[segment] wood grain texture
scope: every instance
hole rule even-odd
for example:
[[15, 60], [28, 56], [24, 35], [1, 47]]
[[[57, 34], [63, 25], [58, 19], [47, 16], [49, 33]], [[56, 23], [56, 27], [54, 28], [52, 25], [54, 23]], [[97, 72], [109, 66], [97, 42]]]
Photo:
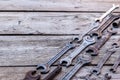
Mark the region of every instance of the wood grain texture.
[[[6, 11], [4, 10], [9, 10], [14, 11], [12, 10], [20, 11], [24, 11], [22, 10], [27, 11], [96, 11], [94, 12], [99, 11], [105, 11], [109, 9], [109, 7], [110, 9], [113, 3], [115, 4], [119, 4], [120, 2], [119, 0], [22, 0], [18, 1], [14, 0], [1, 0], [0, 3], [1, 7], [0, 5], [0, 10]], [[120, 12], [120, 9], [116, 10], [119, 12]]]
[[[94, 27], [89, 26], [94, 20], [96, 18], [100, 17], [104, 11], [109, 10], [107, 9], [111, 8], [113, 3], [118, 4], [120, 3], [120, 1], [118, 0], [0, 0], [0, 80], [23, 80], [24, 76], [27, 71], [32, 70], [36, 68], [35, 65], [40, 63], [44, 63], [46, 62], [54, 56], [63, 48], [65, 44], [71, 40], [76, 35], [80, 34], [80, 36], [81, 36], [88, 31]], [[100, 55], [94, 58], [92, 62], [92, 64], [97, 64], [98, 62], [102, 57], [110, 46], [112, 42], [116, 42], [116, 40], [120, 38], [119, 33], [120, 35], [120, 29], [118, 29], [118, 35], [111, 37], [111, 38], [103, 47], [100, 51]], [[94, 66], [87, 66], [82, 69], [74, 76], [72, 80], [83, 80], [79, 77], [86, 75], [90, 70]], [[120, 52], [118, 49], [117, 53], [113, 54], [111, 58], [108, 60], [106, 64], [109, 65], [113, 64], [115, 60], [118, 56]], [[70, 70], [73, 66], [71, 66], [68, 68], [63, 67], [63, 69], [59, 76], [58, 75], [55, 79], [59, 80], [64, 74]], [[119, 80], [120, 78], [120, 66], [118, 70], [115, 74], [111, 74], [113, 78], [110, 80]], [[105, 66], [102, 70], [102, 74], [105, 74], [111, 66]], [[70, 54], [73, 51], [69, 51], [67, 55], [64, 55], [62, 58]], [[38, 34], [36, 35], [31, 36], [27, 36], [30, 34]], [[114, 11], [120, 13], [120, 9]], [[76, 58], [73, 63], [74, 65], [76, 60]], [[55, 66], [50, 69], [53, 70]], [[42, 78], [46, 76], [42, 75]], [[5, 34], [5, 36], [2, 35]]]
[[47, 13], [43, 12], [39, 13], [38, 11], [38, 13], [32, 12], [34, 13], [21, 12], [11, 13], [3, 12], [1, 13], [0, 14], [0, 34], [78, 34], [82, 32], [84, 29], [85, 31], [83, 33], [86, 31], [87, 31], [94, 27], [91, 27], [89, 26], [92, 21], [95, 21], [93, 20], [101, 15], [96, 13], [94, 14], [93, 12], [92, 14], [86, 13]]
[[[38, 13], [32, 12], [33, 13], [21, 12], [10, 12], [12, 13], [5, 12], [1, 12], [0, 15], [0, 34], [43, 34], [41, 35], [46, 34], [69, 34], [67, 35], [74, 34], [84, 34], [93, 28], [93, 26], [89, 26], [94, 22], [95, 18], [97, 18], [101, 16], [101, 14], [99, 13], [57, 13], [53, 12], [51, 13], [47, 12], [49, 13], [42, 12]], [[119, 33], [117, 34], [120, 34], [120, 32], [118, 31]]]
[[[41, 63], [45, 63], [46, 62], [54, 56], [63, 48], [65, 44], [71, 40], [75, 36], [0, 36], [0, 60], [1, 58], [0, 62], [0, 66], [17, 66], [15, 65], [19, 66], [32, 65], [36, 65]], [[116, 42], [120, 36], [112, 36], [111, 38], [101, 50], [100, 53], [100, 55], [94, 59], [92, 63], [95, 64], [99, 61], [100, 58], [104, 55], [106, 51], [109, 47], [107, 46], [110, 46], [112, 42]], [[116, 58], [120, 51], [117, 52], [117, 53], [113, 55], [109, 61], [108, 60], [107, 64], [112, 64]], [[68, 56], [72, 51], [67, 54]], [[64, 57], [67, 55], [63, 56]]]
[[[1, 69], [0, 74], [0, 80], [23, 80], [24, 77], [26, 72], [30, 71], [28, 70], [32, 70], [36, 67], [0, 67], [0, 71]], [[80, 70], [78, 72], [72, 79], [73, 80], [83, 80], [85, 79], [80, 79], [81, 76], [86, 76], [84, 75], [89, 74], [89, 71], [94, 67], [92, 66], [85, 66], [85, 68], [83, 68]], [[117, 72], [113, 74], [114, 73], [109, 74], [112, 75], [112, 79], [110, 80], [119, 80], [120, 76], [120, 68], [119, 66]], [[62, 72], [61, 71], [60, 75], [59, 75], [53, 80], [59, 80], [61, 77], [62, 79], [62, 77], [66, 72], [72, 68], [72, 67], [69, 69], [65, 69], [67, 68], [63, 67]], [[109, 70], [111, 66], [104, 66], [102, 70], [100, 75], [98, 76], [101, 77], [106, 73], [110, 71]], [[46, 75], [42, 75], [42, 79], [44, 76]], [[54, 68], [53, 66], [52, 70]]]

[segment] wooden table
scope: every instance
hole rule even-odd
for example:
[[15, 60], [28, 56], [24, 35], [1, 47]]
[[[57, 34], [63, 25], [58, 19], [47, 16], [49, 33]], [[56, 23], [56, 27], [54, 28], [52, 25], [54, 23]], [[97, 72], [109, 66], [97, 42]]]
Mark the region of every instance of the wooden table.
[[[22, 80], [24, 77], [26, 72], [32, 69], [35, 69], [36, 64], [43, 63], [47, 61], [60, 51], [64, 45], [66, 43], [72, 39], [74, 37], [78, 36], [78, 34], [82, 35], [94, 27], [92, 27], [88, 26], [95, 20], [93, 19], [100, 17], [102, 13], [109, 9], [112, 5], [113, 3], [118, 4], [120, 4], [120, 0], [0, 0], [0, 80]], [[97, 64], [97, 63], [111, 44], [111, 42], [116, 41], [120, 36], [120, 29], [118, 33], [116, 36], [112, 36], [111, 38], [104, 46], [100, 51], [100, 56], [96, 57], [92, 64]], [[114, 61], [118, 56], [120, 51], [119, 51], [113, 55], [112, 56], [103, 69], [102, 74], [105, 74], [114, 62]], [[87, 74], [93, 66], [91, 65], [85, 67], [78, 72], [73, 79], [74, 80], [80, 80], [79, 77]], [[111, 80], [120, 80], [120, 66], [116, 73], [112, 75], [113, 79]], [[61, 74], [57, 77], [58, 79], [66, 72], [72, 67], [68, 69], [64, 68]], [[114, 12], [119, 13], [120, 13], [120, 9], [119, 9]]]

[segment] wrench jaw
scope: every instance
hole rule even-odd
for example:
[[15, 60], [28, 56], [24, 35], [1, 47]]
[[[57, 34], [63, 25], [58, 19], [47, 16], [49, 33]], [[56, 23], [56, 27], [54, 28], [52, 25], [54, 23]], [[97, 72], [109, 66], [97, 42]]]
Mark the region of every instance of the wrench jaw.
[[[90, 34], [90, 36], [97, 37], [97, 39], [100, 39], [102, 36], [103, 34], [99, 31], [101, 30], [95, 30], [97, 31], [92, 31]], [[117, 32], [118, 31], [114, 30], [113, 31], [114, 27], [110, 27], [107, 29], [107, 31], [113, 33], [111, 34], [116, 34]], [[117, 28], [117, 25], [116, 24], [115, 22], [113, 25], [116, 25], [115, 27]]]
[[93, 68], [91, 72], [92, 73], [96, 75], [99, 75], [101, 71], [100, 70], [100, 69], [96, 67], [97, 68]]
[[111, 35], [117, 34], [117, 31], [112, 28], [113, 27], [109, 27], [107, 30], [107, 32], [113, 34]]
[[71, 49], [75, 48], [75, 44], [74, 46], [73, 42], [70, 42], [65, 45], [70, 49]]
[[97, 39], [100, 39], [102, 37], [102, 33], [98, 30], [94, 32], [93, 30], [93, 33], [89, 34], [92, 35], [90, 36], [97, 37]]
[[[78, 55], [78, 52], [80, 53], [81, 51], [77, 51], [77, 54], [75, 54], [74, 52], [72, 53], [70, 56], [64, 58], [65, 58], [60, 60], [60, 64], [67, 67], [70, 66], [73, 60]], [[83, 46], [85, 46], [85, 47], [91, 44], [94, 44], [96, 41], [95, 38], [92, 38], [90, 36], [86, 36], [83, 38], [83, 43], [82, 44]], [[81, 48], [81, 47], [78, 47], [78, 48]], [[76, 49], [77, 50], [77, 49]], [[74, 54], [73, 53], [74, 53]], [[72, 55], [73, 54], [73, 55]]]
[[116, 72], [116, 69], [112, 68], [109, 70], [114, 73]]
[[115, 53], [119, 48], [120, 47], [118, 42], [112, 44], [112, 48], [111, 48], [107, 51], [110, 52]]
[[119, 8], [119, 5], [116, 5], [114, 3], [112, 8], [111, 8], [107, 11], [105, 11], [107, 12], [103, 14], [100, 18], [96, 18], [95, 21], [98, 22], [102, 22], [104, 19], [105, 18], [111, 14], [114, 10]]
[[82, 36], [78, 37], [74, 37], [72, 42], [77, 42], [78, 43], [82, 40]]
[[92, 46], [90, 47], [86, 50], [86, 53], [90, 53], [90, 55], [95, 56], [96, 56], [100, 53], [99, 52], [95, 47]]
[[113, 28], [119, 28], [120, 26], [120, 21], [118, 22], [116, 22], [112, 23]]
[[90, 44], [94, 44], [96, 41], [97, 40], [93, 37], [89, 36], [85, 36], [83, 39], [83, 41], [86, 41], [90, 43]]
[[27, 72], [27, 73], [24, 79], [22, 80], [40, 80], [40, 77], [42, 77], [38, 74], [37, 74], [36, 70], [34, 70]]
[[77, 59], [78, 63], [82, 62], [83, 64], [87, 64], [88, 63], [89, 64], [92, 60], [92, 58], [90, 54], [85, 53], [85, 54], [82, 55]]
[[101, 80], [109, 80], [113, 77], [107, 73], [103, 76], [103, 79]]
[[63, 66], [69, 67], [71, 65], [72, 61], [70, 58], [66, 57], [66, 58], [60, 60], [60, 64]]
[[49, 66], [46, 64], [41, 64], [37, 66], [37, 70], [38, 70], [43, 74], [45, 74], [49, 72], [50, 70]]

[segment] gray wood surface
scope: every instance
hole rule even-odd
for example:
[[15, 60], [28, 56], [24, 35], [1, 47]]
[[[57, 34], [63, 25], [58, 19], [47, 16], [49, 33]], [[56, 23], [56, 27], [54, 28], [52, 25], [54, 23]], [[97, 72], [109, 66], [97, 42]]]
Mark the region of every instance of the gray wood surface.
[[[46, 62], [54, 56], [63, 48], [65, 44], [80, 34], [80, 37], [85, 33], [94, 27], [89, 26], [94, 20], [102, 15], [102, 13], [111, 8], [113, 3], [118, 4], [120, 4], [120, 0], [0, 0], [0, 80], [22, 80], [24, 77], [27, 71], [35, 69], [37, 64], [44, 63]], [[98, 64], [97, 63], [105, 53], [106, 51], [110, 46], [112, 42], [116, 42], [120, 37], [120, 29], [118, 29], [118, 33], [116, 36], [112, 36], [110, 40], [106, 43], [100, 51], [100, 55], [94, 58], [92, 62], [92, 65]], [[79, 78], [89, 73], [90, 70], [93, 66], [90, 65], [83, 68], [74, 76], [72, 80], [83, 80]], [[107, 62], [105, 65], [106, 65], [102, 70], [102, 75], [106, 73], [112, 65], [114, 61], [118, 56], [120, 51], [118, 49], [118, 52], [113, 55], [112, 56]], [[115, 74], [111, 74], [113, 78], [110, 80], [120, 80], [120, 67]], [[65, 66], [59, 76], [56, 77], [55, 80], [60, 78], [74, 66], [67, 68], [65, 68]], [[120, 9], [119, 9], [114, 12], [120, 13]], [[51, 68], [52, 71], [55, 67], [55, 66]], [[74, 65], [76, 60], [75, 59], [73, 63]], [[42, 75], [42, 78], [46, 76]], [[62, 58], [66, 56], [65, 54]], [[66, 55], [69, 55], [70, 51], [69, 53]]]
[[[120, 2], [119, 0], [19, 0], [21, 1], [15, 0], [1, 0], [0, 3], [1, 7], [0, 5], [0, 10], [6, 11], [5, 10], [13, 11], [17, 10], [17, 11], [21, 10], [19, 11], [88, 11], [86, 12], [91, 11], [95, 11], [93, 12], [100, 11], [105, 11], [109, 9], [112, 5], [113, 4], [119, 4]], [[119, 12], [120, 10], [120, 9], [118, 10], [116, 11]]]
[[[59, 13], [61, 12], [57, 13], [53, 12], [54, 13], [48, 12], [49, 13], [43, 12], [36, 12], [38, 13], [34, 12], [30, 13], [26, 12], [15, 12], [17, 13], [13, 12], [9, 13], [7, 12], [4, 12], [0, 13], [0, 34], [40, 34], [42, 35], [46, 34], [50, 35], [54, 34], [59, 35], [57, 34], [62, 35], [60, 34], [65, 35], [63, 34], [68, 35], [80, 34], [80, 35], [84, 34], [89, 31], [89, 30], [93, 28], [93, 26], [89, 26], [94, 22], [95, 18], [101, 17], [102, 13], [65, 13], [67, 12], [63, 13]], [[118, 33], [119, 34], [120, 34], [119, 30]], [[117, 12], [116, 16], [118, 14]]]
[[[81, 34], [82, 31], [85, 30], [84, 32], [86, 32], [91, 29], [94, 28], [89, 26], [93, 20], [101, 15], [98, 13], [87, 13], [89, 14], [85, 13], [59, 13], [61, 12], [57, 13], [53, 12], [54, 13], [48, 12], [29, 12], [31, 13], [25, 12], [10, 12], [12, 13], [7, 12], [4, 12], [0, 13], [0, 34]], [[92, 18], [89, 18], [90, 17]]]
[[[50, 59], [62, 49], [66, 43], [70, 41], [74, 36], [0, 36], [0, 60], [1, 58], [0, 62], [0, 66], [18, 66], [31, 65], [35, 65], [40, 63], [44, 63], [48, 61]], [[101, 50], [100, 52], [100, 56], [96, 57], [95, 58], [92, 63], [95, 64], [96, 64], [101, 57], [105, 54], [106, 50], [106, 49], [110, 48], [112, 42], [116, 42], [118, 37], [120, 36], [112, 36], [111, 38], [104, 46]], [[107, 64], [112, 64], [117, 56], [115, 56], [120, 54], [118, 53], [116, 53], [116, 54], [112, 56], [110, 60], [109, 60]], [[66, 53], [69, 54], [69, 53], [70, 52]]]

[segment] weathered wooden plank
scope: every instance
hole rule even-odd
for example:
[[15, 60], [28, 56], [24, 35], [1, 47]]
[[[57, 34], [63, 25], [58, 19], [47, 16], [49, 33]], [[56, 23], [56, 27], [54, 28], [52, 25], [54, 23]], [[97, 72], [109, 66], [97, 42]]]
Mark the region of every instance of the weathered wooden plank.
[[[0, 36], [0, 66], [9, 66], [13, 65], [11, 66], [18, 65], [35, 65], [39, 63], [44, 63], [54, 56], [61, 50], [65, 43], [66, 43], [71, 40], [74, 36]], [[112, 45], [110, 43], [117, 40], [120, 36], [113, 36], [106, 44], [101, 50], [100, 52], [100, 56], [96, 57], [96, 59], [91, 63], [96, 64], [101, 57], [105, 52], [107, 48], [109, 48], [108, 46]], [[117, 56], [118, 54], [119, 56], [119, 50], [118, 53], [117, 53], [111, 57], [111, 59], [107, 62], [109, 63], [113, 63]]]
[[[0, 34], [83, 34], [87, 32], [88, 31], [94, 27], [89, 25], [91, 25], [91, 24], [94, 20], [94, 19], [99, 17], [102, 15], [99, 13], [53, 13], [55, 12], [51, 13], [44, 13], [46, 12], [38, 13], [40, 12], [36, 13], [32, 12], [33, 13], [22, 12], [18, 12], [12, 13], [14, 12], [9, 13], [7, 12], [3, 12], [1, 13], [0, 14]], [[120, 32], [119, 33], [120, 35]]]
[[[1, 7], [0, 5], [0, 10], [14, 10], [21, 11], [19, 10], [32, 11], [105, 11], [109, 9], [112, 5], [113, 3], [118, 4], [120, 3], [120, 1], [118, 0], [22, 0], [18, 1], [14, 0], [1, 0], [0, 3]], [[120, 9], [117, 10], [120, 11]]]
[[82, 32], [83, 30], [87, 30], [87, 32], [89, 27], [89, 29], [93, 28], [88, 25], [93, 21], [93, 20], [99, 16], [101, 15], [96, 13], [97, 14], [81, 13], [43, 13], [45, 12], [39, 13], [20, 13], [22, 12], [18, 13], [6, 13], [2, 12], [4, 13], [0, 13], [0, 34], [78, 34]]
[[[1, 69], [0, 74], [0, 80], [23, 80], [24, 77], [26, 72], [30, 70], [33, 70], [35, 68], [33, 67], [0, 67], [0, 71]], [[88, 66], [85, 67], [80, 70], [79, 71], [73, 78], [72, 80], [84, 80], [79, 78], [82, 76], [84, 76], [89, 73], [89, 71], [94, 67]], [[119, 80], [120, 79], [120, 75], [119, 70], [120, 72], [120, 66], [117, 71], [117, 73], [113, 73], [115, 74], [111, 73], [112, 77], [112, 79], [110, 80]], [[61, 73], [55, 78], [55, 80], [59, 80], [61, 77], [62, 79], [62, 77], [68, 70], [68, 68], [67, 70], [64, 66], [63, 69]], [[109, 71], [110, 66], [104, 66], [101, 72], [101, 75], [100, 76], [104, 75], [106, 72], [110, 72]], [[42, 77], [44, 76], [43, 74]]]
[[34, 68], [28, 67], [0, 67], [1, 72], [0, 75], [0, 80], [23, 80], [24, 77], [26, 72], [33, 69]]
[[[1, 46], [0, 51], [0, 57], [2, 58], [0, 58], [2, 62], [1, 61], [1, 66], [4, 65], [17, 65], [17, 62], [19, 66], [19, 63], [28, 64], [30, 65], [39, 63], [40, 62], [45, 62], [45, 59], [46, 59], [47, 60], [51, 57], [55, 55], [59, 50], [60, 49], [61, 49], [63, 45], [64, 47], [65, 42], [66, 42], [72, 38], [71, 36], [54, 36], [56, 37], [48, 36], [0, 36], [1, 38], [0, 42]], [[13, 61], [14, 59], [15, 63]], [[38, 60], [38, 62], [35, 61]], [[8, 62], [5, 61], [10, 61]], [[5, 50], [5, 54], [4, 52]], [[44, 60], [44, 56], [45, 58]], [[4, 63], [5, 62], [7, 63]]]

